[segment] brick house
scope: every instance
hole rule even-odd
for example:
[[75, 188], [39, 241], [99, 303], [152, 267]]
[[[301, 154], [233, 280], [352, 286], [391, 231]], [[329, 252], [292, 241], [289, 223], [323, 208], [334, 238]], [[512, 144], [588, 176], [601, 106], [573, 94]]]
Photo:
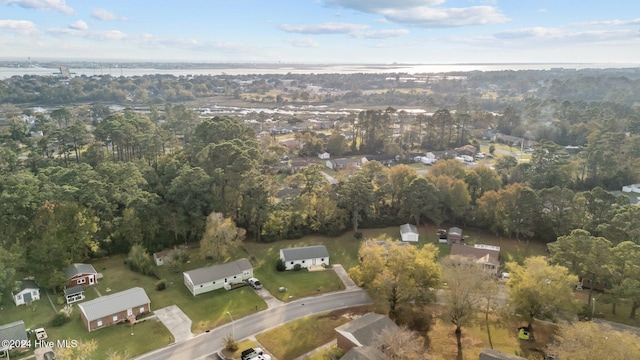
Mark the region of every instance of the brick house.
[[98, 273], [91, 264], [75, 263], [66, 268], [64, 272], [68, 281], [67, 287], [82, 286], [92, 285], [97, 283]]
[[86, 328], [90, 331], [121, 322], [128, 321], [129, 316], [137, 316], [150, 312], [150, 300], [143, 288], [139, 287], [136, 287], [109, 295], [100, 297], [93, 300], [78, 304], [81, 318]]

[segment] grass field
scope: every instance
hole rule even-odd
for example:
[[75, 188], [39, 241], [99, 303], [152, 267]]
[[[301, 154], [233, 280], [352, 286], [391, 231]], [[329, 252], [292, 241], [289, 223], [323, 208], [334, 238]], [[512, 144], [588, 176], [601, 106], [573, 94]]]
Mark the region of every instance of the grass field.
[[339, 326], [350, 321], [353, 314], [363, 314], [369, 312], [369, 307], [358, 307], [358, 308], [338, 310], [330, 313], [316, 315], [293, 321], [262, 333], [256, 336], [256, 339], [270, 352], [279, 360], [291, 360], [332, 341], [335, 337], [334, 333], [334, 329]]

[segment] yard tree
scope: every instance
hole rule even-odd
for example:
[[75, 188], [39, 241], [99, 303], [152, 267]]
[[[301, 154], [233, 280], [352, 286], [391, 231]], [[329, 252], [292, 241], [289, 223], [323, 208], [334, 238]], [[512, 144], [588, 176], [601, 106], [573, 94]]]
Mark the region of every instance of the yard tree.
[[640, 277], [640, 245], [630, 241], [625, 241], [618, 244], [611, 249], [611, 260], [609, 266], [611, 288], [605, 291], [611, 296], [612, 309], [612, 313], [616, 315], [616, 304], [630, 291], [625, 286], [633, 286], [633, 281], [626, 280]]
[[478, 225], [497, 234], [501, 231], [501, 225], [498, 216], [498, 207], [500, 203], [500, 197], [496, 191], [487, 191], [477, 201], [475, 209], [474, 208], [475, 219]]
[[640, 337], [632, 332], [624, 331], [613, 329], [608, 325], [594, 322], [577, 322], [560, 328], [560, 331], [555, 340], [548, 348], [547, 353], [554, 356], [558, 359], [586, 360], [595, 359], [624, 360], [637, 358], [640, 351]]
[[395, 320], [400, 306], [411, 304], [425, 304], [433, 299], [433, 289], [437, 286], [440, 275], [440, 270], [436, 260], [437, 250], [433, 244], [427, 244], [420, 249], [412, 245], [404, 246], [395, 241], [385, 241], [380, 244], [374, 240], [369, 240], [364, 242], [359, 251], [360, 264], [350, 270], [350, 274], [356, 283], [365, 286], [371, 295], [376, 306], [382, 311], [386, 312]]
[[518, 240], [522, 236], [529, 238], [534, 234], [535, 226], [539, 218], [541, 209], [541, 205], [536, 193], [530, 187], [517, 183], [508, 186], [498, 192], [500, 199], [496, 217], [500, 222], [502, 230], [508, 236], [514, 234]]
[[374, 198], [373, 193], [374, 189], [372, 183], [362, 173], [357, 173], [349, 178], [346, 182], [341, 183], [337, 190], [339, 197], [339, 205], [349, 213], [353, 226], [353, 230], [357, 232], [359, 222], [362, 218], [362, 216], [370, 213], [373, 203]]
[[465, 176], [465, 164], [453, 159], [449, 159], [447, 160], [441, 160], [437, 161], [434, 165], [432, 165], [428, 175], [435, 177], [436, 178], [442, 175], [445, 175], [451, 178], [463, 180]]
[[138, 244], [134, 244], [131, 248], [127, 256], [126, 261], [127, 264], [131, 270], [142, 274], [151, 276], [154, 272], [155, 267], [152, 259], [150, 255], [147, 251], [142, 245]]
[[556, 187], [542, 189], [537, 192], [542, 206], [542, 216], [543, 220], [553, 231], [555, 238], [568, 233], [575, 228], [576, 220], [576, 213], [573, 201], [575, 195], [572, 189]]
[[516, 314], [522, 316], [530, 328], [535, 318], [550, 319], [558, 317], [572, 318], [578, 311], [578, 304], [574, 298], [573, 292], [578, 280], [577, 276], [570, 274], [566, 267], [559, 265], [549, 265], [543, 256], [526, 258], [523, 265], [513, 262], [506, 263], [510, 274], [508, 285], [511, 305]]
[[446, 284], [444, 291], [446, 301], [445, 310], [443, 314], [444, 319], [454, 325], [458, 352], [458, 358], [462, 358], [462, 327], [471, 324], [475, 318], [480, 302], [479, 291], [482, 284], [483, 276], [483, 269], [477, 264], [464, 257], [454, 256], [450, 256], [441, 260], [442, 275], [442, 279]]
[[[63, 360], [87, 360], [95, 358], [96, 352], [98, 348], [97, 340], [93, 339], [88, 341], [79, 341], [77, 346], [69, 346], [53, 347], [56, 359]], [[72, 343], [72, 339], [66, 339], [68, 344]]]
[[395, 208], [396, 204], [400, 197], [403, 190], [418, 176], [414, 169], [404, 164], [398, 164], [400, 165], [394, 166], [390, 169], [388, 174], [389, 180], [391, 199], [391, 206]]
[[402, 210], [412, 217], [415, 224], [419, 226], [421, 223], [421, 219], [427, 219], [438, 225], [440, 222], [439, 191], [432, 182], [423, 177], [420, 177], [413, 180], [404, 190], [401, 194], [402, 203]]
[[326, 150], [332, 155], [330, 156], [338, 157], [342, 156], [348, 149], [348, 144], [347, 140], [344, 135], [340, 132], [339, 128], [334, 128], [331, 133], [331, 134], [327, 139]]
[[[556, 263], [568, 266], [572, 273], [590, 281], [594, 284], [598, 283], [602, 283], [609, 278], [609, 270], [611, 259], [611, 244], [606, 238], [591, 236], [589, 232], [579, 229], [575, 229], [568, 235], [559, 237], [557, 241], [548, 245], [550, 251], [552, 255], [552, 261]], [[590, 286], [588, 303], [591, 303], [593, 292], [593, 286]]]
[[229, 254], [229, 250], [237, 246], [244, 238], [245, 234], [245, 230], [237, 227], [231, 218], [224, 218], [223, 214], [213, 212], [207, 218], [205, 231], [200, 242], [200, 251], [203, 258], [211, 257], [218, 262], [223, 262]]
[[640, 221], [636, 221], [640, 218], [640, 206], [629, 204], [616, 209], [610, 222], [604, 223], [598, 226], [598, 232], [612, 241], [612, 242], [617, 243], [628, 240], [632, 241], [637, 244], [640, 244]]
[[434, 181], [435, 185], [438, 190], [440, 197], [444, 214], [443, 220], [447, 220], [453, 222], [462, 217], [469, 207], [471, 200], [466, 183], [462, 180], [457, 178], [453, 178], [446, 175], [442, 175], [435, 178]]

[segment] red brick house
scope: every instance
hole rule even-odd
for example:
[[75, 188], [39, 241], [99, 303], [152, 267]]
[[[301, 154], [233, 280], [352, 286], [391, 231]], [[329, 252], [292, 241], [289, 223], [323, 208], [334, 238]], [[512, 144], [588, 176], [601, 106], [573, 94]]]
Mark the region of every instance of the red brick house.
[[135, 287], [130, 289], [109, 295], [100, 297], [96, 299], [78, 304], [81, 318], [86, 328], [90, 331], [96, 330], [116, 323], [127, 321], [130, 316], [137, 316], [150, 312], [150, 301], [144, 289], [140, 287]]
[[97, 276], [98, 274], [94, 268], [91, 264], [76, 263], [68, 266], [65, 270], [65, 275], [69, 282], [66, 287], [83, 286], [92, 285], [97, 283]]

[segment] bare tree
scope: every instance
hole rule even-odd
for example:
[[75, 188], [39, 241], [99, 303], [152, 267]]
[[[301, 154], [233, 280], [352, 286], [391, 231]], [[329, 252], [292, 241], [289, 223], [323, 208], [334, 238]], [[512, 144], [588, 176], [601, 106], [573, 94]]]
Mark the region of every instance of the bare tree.
[[374, 346], [385, 355], [386, 359], [395, 360], [415, 360], [430, 359], [427, 353], [427, 350], [424, 345], [424, 339], [415, 332], [403, 327], [398, 328], [385, 328], [375, 337]]

